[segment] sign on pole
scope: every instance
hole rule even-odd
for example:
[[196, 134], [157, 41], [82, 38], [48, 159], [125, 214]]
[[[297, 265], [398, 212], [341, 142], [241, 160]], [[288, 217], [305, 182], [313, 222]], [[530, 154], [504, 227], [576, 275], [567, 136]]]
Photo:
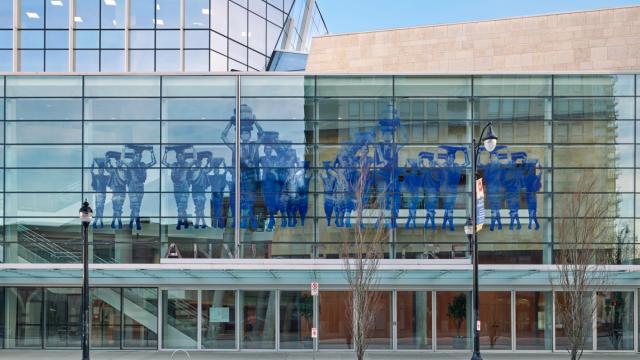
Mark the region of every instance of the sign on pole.
[[312, 327], [311, 332], [311, 337], [313, 338], [317, 338], [317, 329], [316, 327]]
[[311, 295], [314, 296], [318, 296], [319, 290], [319, 286], [318, 282], [314, 281], [311, 284]]
[[476, 205], [477, 203], [476, 212], [476, 231], [481, 230], [485, 221], [485, 217], [484, 196], [485, 198], [484, 192], [484, 188], [482, 178], [476, 180], [476, 200], [477, 198]]

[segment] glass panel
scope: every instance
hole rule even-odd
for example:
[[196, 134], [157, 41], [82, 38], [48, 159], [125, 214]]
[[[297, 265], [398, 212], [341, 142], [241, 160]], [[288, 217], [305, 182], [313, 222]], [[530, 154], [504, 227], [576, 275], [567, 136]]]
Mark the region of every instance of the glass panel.
[[45, 293], [46, 305], [45, 303], [46, 315], [46, 348], [67, 347], [80, 347], [81, 325], [81, 288], [47, 288]]
[[516, 292], [516, 350], [552, 350], [552, 292]]
[[634, 167], [634, 150], [632, 145], [583, 145], [561, 146], [559, 145], [554, 147], [554, 156], [553, 163], [555, 167], [583, 167], [587, 168], [591, 167], [598, 168]]
[[437, 77], [397, 76], [395, 79], [395, 95], [400, 97], [405, 96], [471, 96], [471, 77]]
[[162, 83], [163, 87], [162, 92], [164, 97], [183, 96], [221, 97], [223, 96], [230, 97], [235, 97], [235, 78], [230, 76], [165, 76]]
[[[157, 348], [157, 326], [158, 328], [157, 312], [158, 290], [151, 288], [123, 288], [123, 302], [122, 307], [124, 316], [123, 337], [123, 348]], [[167, 326], [171, 333], [176, 339], [184, 337], [175, 327]]]
[[27, 31], [28, 30], [19, 31], [19, 41], [20, 39], [19, 47], [22, 49], [38, 49], [44, 47], [44, 31], [31, 30]]
[[608, 143], [612, 144], [621, 143], [634, 143], [634, 127], [636, 124], [632, 121], [617, 121], [613, 122], [605, 121], [554, 121], [553, 126], [554, 143], [558, 144], [567, 143]]
[[101, 72], [124, 72], [124, 51], [118, 50], [101, 50], [100, 69]]
[[473, 84], [474, 88], [473, 92], [474, 96], [551, 96], [551, 76], [475, 76]]
[[81, 146], [63, 145], [14, 145], [10, 146], [6, 146], [6, 167], [77, 167], [81, 166]]
[[506, 291], [501, 292], [480, 292], [480, 317], [482, 326], [480, 333], [480, 343], [482, 349], [488, 349], [511, 350], [511, 293]]
[[226, 36], [227, 34], [227, 27], [229, 18], [227, 9], [228, 7], [228, 0], [211, 0], [211, 8], [210, 12], [211, 16], [211, 25], [214, 30], [219, 33]]
[[82, 104], [80, 99], [40, 99], [34, 98], [32, 99], [7, 99], [7, 109], [6, 120], [82, 120]]
[[[30, 192], [44, 192], [48, 191], [53, 192], [62, 190], [78, 192], [82, 191], [81, 186], [82, 173], [80, 169], [7, 169], [5, 172], [5, 191]], [[46, 178], [48, 181], [41, 181]]]
[[85, 143], [107, 144], [122, 143], [138, 143], [142, 144], [149, 143], [156, 143], [160, 141], [160, 130], [158, 122], [138, 121], [85, 121], [84, 126], [84, 139]]
[[101, 0], [84, 0], [75, 2], [75, 7], [74, 24], [75, 28], [84, 29], [95, 29], [99, 28], [100, 4]]
[[133, 2], [130, 6], [130, 23], [131, 28], [154, 28], [155, 18], [155, 0], [138, 0]]
[[46, 28], [69, 28], [68, 18], [69, 14], [68, 0], [61, 0], [57, 1], [46, 1]]
[[4, 321], [7, 330], [14, 328], [16, 332], [10, 331], [6, 334], [5, 343], [6, 347], [25, 348], [41, 348], [43, 344], [42, 339], [43, 313], [43, 288], [19, 287], [21, 288], [7, 288], [7, 298], [5, 304], [7, 317]]
[[13, 35], [11, 30], [3, 30], [1, 31], [0, 32], [0, 48], [11, 49], [13, 44]]
[[125, 40], [124, 31], [118, 30], [102, 30], [100, 33], [100, 40], [101, 48], [106, 49], [119, 49], [124, 48], [124, 44]]
[[125, 0], [110, 0], [106, 1], [102, 0], [101, 3], [101, 28], [106, 29], [111, 28], [120, 29], [124, 28]]
[[541, 98], [481, 98], [474, 101], [474, 119], [483, 120], [517, 120], [543, 120], [548, 118], [550, 113], [547, 109], [550, 105], [547, 99]]
[[633, 292], [597, 292], [597, 347], [598, 351], [633, 350], [634, 346], [633, 342], [634, 334], [634, 321], [633, 317], [634, 305]]
[[91, 49], [95, 49], [99, 47], [99, 35], [100, 35], [99, 31], [87, 30], [79, 30], [75, 32], [75, 49], [84, 49], [88, 48]]
[[[230, 98], [222, 99], [183, 98], [177, 98], [173, 99], [163, 99], [163, 119], [168, 120], [224, 120], [229, 121], [230, 117], [234, 115], [235, 100]], [[211, 142], [219, 142], [219, 138], [209, 140]]]
[[310, 76], [246, 76], [242, 78], [241, 96], [246, 97], [293, 97], [314, 96], [314, 78]]
[[19, 4], [19, 8], [18, 10], [20, 18], [20, 28], [43, 28], [44, 26], [45, 15], [44, 10], [44, 1], [40, 0], [21, 0]]
[[594, 183], [593, 192], [634, 192], [634, 176], [633, 169], [554, 169], [554, 180], [553, 189], [557, 192], [572, 192], [576, 190], [580, 179], [593, 179]]
[[249, 13], [249, 31], [250, 35], [249, 40], [249, 47], [265, 55], [266, 51], [266, 20], [252, 13]]
[[240, 344], [241, 349], [275, 349], [275, 309], [276, 295], [275, 291], [241, 291], [241, 297], [242, 317], [241, 319], [242, 329]]
[[[244, 45], [248, 44], [247, 43], [247, 10], [232, 2], [228, 4], [229, 10], [229, 19], [234, 19], [229, 24], [229, 37], [234, 40]], [[214, 14], [216, 12], [214, 4]]]
[[471, 318], [471, 298], [470, 293], [460, 292], [441, 292], [437, 292], [436, 309], [437, 321], [436, 325], [437, 343], [437, 349], [469, 349], [472, 336], [470, 326], [467, 320]]
[[[156, 9], [155, 20], [156, 28], [180, 28], [180, 16], [181, 12], [180, 5], [180, 1], [172, 0], [156, 0], [155, 11]], [[189, 1], [185, 2], [188, 3]]]
[[96, 50], [75, 50], [75, 72], [99, 72], [99, 52]]
[[156, 72], [176, 72], [180, 71], [180, 50], [156, 50]]
[[44, 51], [40, 50], [19, 50], [19, 71], [24, 72], [44, 72]]
[[236, 291], [232, 290], [202, 290], [202, 348], [207, 349], [236, 349], [235, 335], [236, 323], [236, 312], [235, 303]]
[[567, 319], [572, 319], [573, 327], [585, 329], [585, 340], [583, 349], [592, 349], [592, 336], [593, 332], [592, 325], [592, 292], [586, 292], [580, 297], [576, 295], [571, 297], [561, 292], [555, 292], [555, 299], [556, 303], [555, 310], [556, 314], [555, 321], [556, 350], [565, 350], [568, 346], [568, 341], [563, 324]]
[[185, 2], [185, 28], [207, 28], [209, 25], [209, 17], [210, 13], [209, 6], [209, 0], [193, 0]]
[[50, 72], [68, 72], [68, 50], [47, 50], [46, 53], [45, 71]]
[[376, 304], [373, 309], [374, 313], [374, 321], [368, 335], [369, 347], [371, 349], [390, 349], [392, 346], [392, 335], [391, 324], [392, 320], [391, 307], [391, 292], [385, 291], [376, 291], [369, 295], [373, 299], [372, 304]]
[[192, 72], [207, 72], [209, 68], [209, 50], [185, 50], [185, 58], [184, 62], [185, 67], [185, 71]]
[[3, 72], [11, 72], [13, 68], [13, 57], [12, 50], [0, 50], [0, 71]]
[[397, 291], [397, 337], [398, 349], [432, 349], [432, 307], [431, 292], [425, 291]]
[[123, 98], [119, 99], [85, 99], [85, 120], [160, 120], [160, 110], [159, 99], [155, 98], [135, 99], [137, 98]]
[[[156, 33], [156, 48], [160, 49], [164, 48], [171, 49], [179, 49], [180, 45], [180, 32], [176, 30], [157, 30]], [[153, 45], [153, 43], [150, 44]]]
[[350, 309], [349, 293], [342, 291], [321, 291], [319, 297], [319, 330], [318, 347], [321, 349], [347, 349], [352, 348], [351, 325], [352, 313]]
[[311, 337], [311, 329], [313, 326], [313, 298], [309, 291], [280, 291], [280, 348], [285, 349], [312, 349], [313, 345], [313, 340]]
[[197, 331], [197, 318], [198, 298], [196, 290], [162, 290], [163, 317], [163, 348], [172, 349], [172, 348], [185, 349], [192, 349], [196, 348]]
[[554, 119], [561, 120], [598, 120], [633, 119], [634, 115], [634, 105], [633, 98], [622, 98], [605, 97], [601, 98], [554, 98]]
[[148, 97], [160, 95], [160, 76], [129, 76], [125, 77], [119, 76], [89, 76], [85, 78], [85, 96], [90, 97], [125, 97], [146, 96]]
[[554, 78], [554, 96], [633, 96], [634, 92], [633, 75], [556, 75]]
[[184, 34], [185, 36], [185, 42], [184, 47], [188, 49], [189, 48], [198, 48], [203, 49], [201, 48], [207, 49], [209, 44], [209, 31], [205, 30], [186, 30]]
[[317, 78], [317, 96], [333, 96], [337, 97], [360, 96], [392, 96], [392, 78], [390, 77], [330, 77], [326, 76]]
[[4, 28], [8, 29], [12, 28], [13, 24], [13, 1], [4, 1], [0, 3], [0, 28]]
[[155, 44], [154, 37], [155, 32], [152, 30], [132, 30], [129, 32], [130, 40], [130, 48], [135, 49], [153, 49]]
[[130, 50], [130, 71], [135, 72], [154, 72], [154, 50]]
[[91, 296], [91, 346], [98, 348], [120, 348], [121, 328], [121, 288], [93, 288], [90, 290]]
[[11, 97], [78, 97], [82, 96], [82, 78], [77, 76], [48, 76], [44, 77], [20, 76], [8, 77], [6, 80], [6, 96]]

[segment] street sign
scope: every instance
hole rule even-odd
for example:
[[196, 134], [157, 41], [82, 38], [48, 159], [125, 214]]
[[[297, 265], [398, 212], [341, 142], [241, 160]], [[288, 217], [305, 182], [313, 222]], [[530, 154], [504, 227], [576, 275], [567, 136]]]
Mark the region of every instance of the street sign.
[[485, 217], [484, 196], [485, 198], [484, 192], [484, 188], [482, 178], [476, 180], [476, 200], [477, 198], [476, 205], [477, 203], [476, 212], [476, 231], [481, 230], [485, 221]]
[[311, 284], [311, 295], [314, 296], [318, 296], [319, 290], [319, 286], [318, 282], [314, 281]]
[[482, 321], [478, 320], [476, 322], [476, 329], [477, 331], [481, 331], [481, 322]]
[[311, 337], [313, 338], [317, 338], [317, 329], [316, 327], [312, 327], [311, 332]]

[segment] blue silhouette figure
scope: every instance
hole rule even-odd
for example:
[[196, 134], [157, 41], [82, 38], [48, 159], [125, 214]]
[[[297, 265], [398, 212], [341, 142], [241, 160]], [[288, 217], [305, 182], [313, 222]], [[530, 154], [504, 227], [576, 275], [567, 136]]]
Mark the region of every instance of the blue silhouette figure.
[[324, 191], [323, 195], [324, 199], [323, 204], [324, 208], [325, 218], [327, 222], [327, 226], [330, 226], [332, 217], [334, 211], [335, 203], [335, 186], [336, 180], [334, 175], [335, 173], [331, 168], [331, 161], [326, 160], [322, 162], [324, 171], [320, 173], [320, 178], [322, 182]]
[[279, 171], [281, 159], [276, 153], [274, 147], [277, 147], [278, 137], [278, 132], [264, 132], [261, 141], [263, 144], [263, 151], [264, 155], [260, 157], [262, 191], [269, 218], [267, 226], [267, 231], [272, 231], [275, 225], [275, 216], [281, 208], [280, 204], [280, 200], [282, 189], [282, 184], [279, 180]]
[[296, 167], [297, 157], [290, 141], [279, 141], [277, 146], [274, 147], [277, 158], [275, 161], [276, 167], [274, 175], [276, 176], [276, 184], [273, 185], [278, 192], [274, 204], [277, 208], [276, 212], [280, 212], [281, 218], [281, 227], [286, 228], [288, 225], [288, 211], [287, 207], [288, 203], [287, 182], [290, 175], [290, 167]]
[[350, 205], [346, 204], [351, 201], [349, 194], [351, 190], [350, 182], [347, 177], [347, 167], [344, 157], [339, 156], [334, 163], [334, 167], [327, 170], [332, 178], [335, 179], [334, 184], [335, 214], [335, 218], [334, 222], [337, 227], [345, 227], [345, 214]]
[[[253, 229], [257, 229], [257, 221], [254, 215], [253, 207], [255, 202], [259, 170], [259, 142], [263, 134], [263, 130], [256, 120], [251, 108], [247, 104], [242, 104], [240, 111], [240, 154], [239, 158], [240, 162], [240, 185], [242, 190], [240, 194], [240, 209], [241, 213], [240, 224], [240, 228], [247, 228], [247, 224], [250, 223]], [[235, 126], [236, 121], [235, 116], [236, 110], [229, 123], [222, 132], [222, 141], [232, 150], [232, 161], [234, 164], [236, 158], [234, 141], [227, 139], [231, 127]], [[254, 125], [257, 130], [258, 142], [251, 140]], [[231, 207], [235, 208], [235, 202], [234, 200]], [[235, 198], [235, 188], [232, 195]], [[234, 184], [229, 186], [234, 188]]]
[[196, 153], [196, 161], [193, 162], [189, 170], [189, 180], [191, 184], [191, 194], [195, 209], [195, 217], [194, 228], [196, 229], [200, 228], [205, 229], [207, 226], [205, 220], [206, 191], [210, 187], [208, 174], [212, 168], [212, 151], [201, 151]]
[[541, 188], [541, 175], [539, 167], [538, 160], [530, 160], [525, 162], [524, 167], [524, 176], [523, 180], [525, 192], [525, 197], [527, 205], [529, 217], [528, 229], [532, 229], [532, 223], [535, 223], [535, 230], [539, 230], [540, 226], [537, 216], [537, 193]]
[[295, 173], [294, 177], [295, 189], [295, 195], [294, 204], [295, 208], [294, 212], [294, 216], [299, 215], [301, 223], [301, 226], [304, 226], [306, 217], [308, 210], [308, 202], [309, 204], [308, 194], [310, 181], [312, 176], [312, 172], [310, 168], [310, 161], [306, 160], [303, 163], [303, 167], [298, 169]]
[[518, 230], [521, 230], [521, 225], [519, 215], [518, 213], [520, 205], [520, 195], [523, 185], [524, 171], [523, 160], [526, 159], [526, 152], [511, 152], [511, 161], [505, 170], [504, 182], [506, 202], [509, 210], [510, 222], [509, 229], [513, 230], [515, 224]]
[[297, 224], [297, 206], [298, 186], [296, 176], [299, 164], [296, 151], [290, 147], [290, 144], [287, 144], [286, 151], [283, 151], [282, 155], [283, 163], [283, 168], [285, 172], [284, 182], [281, 194], [281, 198], [280, 200], [285, 211], [288, 227], [295, 227]]
[[489, 162], [481, 167], [484, 169], [484, 179], [486, 186], [486, 195], [487, 201], [491, 214], [490, 231], [494, 231], [495, 226], [498, 225], [498, 230], [502, 229], [501, 217], [500, 210], [502, 209], [504, 196], [504, 186], [503, 188], [505, 168], [501, 161], [507, 158], [506, 154], [496, 152], [502, 149], [506, 148], [506, 146], [497, 146], [493, 152], [489, 152]]
[[[162, 164], [171, 170], [171, 178], [173, 185], [174, 196], [176, 204], [178, 217], [177, 222], [176, 229], [180, 231], [183, 225], [185, 229], [189, 228], [187, 210], [189, 195], [189, 170], [193, 161], [193, 145], [175, 145], [173, 146], [166, 146], [162, 160]], [[175, 161], [168, 163], [168, 152], [175, 152]]]
[[211, 174], [208, 175], [208, 182], [211, 188], [211, 195], [212, 227], [215, 228], [224, 228], [226, 217], [224, 209], [224, 192], [227, 185], [227, 174], [229, 173], [225, 167], [224, 160], [223, 158], [213, 158], [211, 161], [213, 170]]
[[392, 104], [388, 104], [389, 118], [380, 120], [379, 124], [382, 137], [382, 141], [375, 144], [375, 156], [376, 182], [378, 194], [384, 194], [385, 198], [384, 204], [386, 209], [390, 211], [391, 217], [391, 225], [394, 229], [397, 225], [397, 218], [400, 206], [401, 199], [397, 181], [398, 171], [398, 154], [401, 147], [395, 141], [395, 133], [396, 129], [400, 124], [400, 120]]
[[[341, 155], [341, 162], [346, 168], [344, 173], [348, 184], [348, 190], [345, 196], [343, 217], [344, 221], [343, 225], [347, 227], [351, 227], [351, 212], [356, 209], [357, 203], [356, 192], [361, 192], [361, 198], [362, 206], [366, 206], [369, 196], [370, 188], [373, 183], [370, 169], [374, 163], [374, 159], [369, 156], [369, 146], [375, 136], [375, 132], [367, 131], [361, 131], [353, 134], [352, 144], [347, 145]], [[362, 222], [360, 225], [365, 226]]]
[[110, 177], [105, 168], [106, 164], [106, 158], [94, 158], [91, 167], [91, 178], [92, 176], [91, 185], [92, 189], [96, 192], [96, 205], [93, 226], [94, 230], [97, 226], [98, 222], [100, 223], [100, 228], [103, 228], [104, 206], [105, 206], [107, 186], [109, 185]]
[[122, 153], [115, 151], [108, 151], [105, 155], [107, 160], [105, 166], [109, 175], [109, 187], [112, 192], [112, 198], [113, 214], [111, 228], [122, 228], [122, 211], [126, 196], [127, 176], [126, 167], [122, 159]]
[[[446, 145], [442, 145], [438, 147], [445, 150], [448, 152], [439, 154], [439, 158], [442, 158], [445, 162], [443, 166], [443, 180], [441, 184], [441, 195], [443, 200], [444, 216], [442, 226], [443, 231], [448, 225], [450, 231], [454, 231], [453, 217], [453, 213], [457, 197], [458, 187], [465, 168], [469, 163], [468, 153], [466, 147]], [[463, 151], [465, 158], [464, 164], [460, 164], [455, 161], [457, 152]]]
[[[141, 230], [140, 217], [140, 211], [142, 202], [144, 195], [144, 187], [147, 177], [147, 170], [156, 164], [156, 159], [153, 151], [153, 147], [149, 145], [143, 145], [127, 144], [125, 147], [125, 157], [131, 160], [126, 164], [127, 185], [130, 205], [130, 215], [129, 228], [133, 228], [133, 224], [135, 220], [136, 230]], [[142, 153], [147, 150], [150, 154], [150, 161], [146, 163], [142, 161]]]
[[413, 228], [416, 228], [417, 209], [420, 205], [421, 199], [423, 179], [424, 175], [422, 170], [418, 165], [418, 161], [415, 159], [408, 159], [403, 176], [399, 181], [401, 185], [401, 189], [408, 197], [408, 217], [405, 226], [406, 229], [410, 228], [412, 221], [413, 223]]
[[436, 230], [435, 216], [439, 198], [439, 192], [442, 182], [442, 169], [437, 166], [437, 159], [434, 158], [434, 153], [430, 152], [420, 152], [419, 156], [421, 160], [420, 164], [420, 168], [423, 174], [423, 182], [422, 186], [424, 193], [426, 217], [424, 225], [424, 228], [428, 228], [431, 221], [431, 230]]

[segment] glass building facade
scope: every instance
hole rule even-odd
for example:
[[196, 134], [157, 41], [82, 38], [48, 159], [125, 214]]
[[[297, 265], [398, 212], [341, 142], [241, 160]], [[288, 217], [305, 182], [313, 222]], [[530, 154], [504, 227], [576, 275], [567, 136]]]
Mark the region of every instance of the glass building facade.
[[[298, 350], [353, 349], [345, 280], [327, 273], [319, 298], [310, 296], [307, 275], [296, 277], [296, 271], [321, 273], [316, 264], [339, 264], [354, 233], [354, 178], [367, 171], [366, 197], [383, 202], [382, 219], [370, 208], [362, 226], [386, 226], [385, 266], [435, 263], [432, 278], [400, 269], [381, 284], [372, 349], [441, 351], [470, 349], [471, 303], [469, 277], [447, 278], [449, 264], [468, 264], [468, 244], [463, 229], [471, 204], [470, 142], [490, 120], [500, 140], [496, 152], [480, 152], [480, 172], [485, 181], [487, 218], [479, 239], [480, 264], [492, 267], [484, 276], [505, 276], [481, 290], [481, 345], [489, 351], [562, 350], [566, 339], [553, 311], [562, 294], [532, 272], [554, 264], [559, 220], [568, 216], [562, 206], [582, 176], [595, 179], [594, 193], [609, 199], [605, 236], [593, 244], [608, 263], [632, 268], [638, 261], [635, 225], [640, 217], [637, 148], [640, 75], [592, 75], [357, 76], [228, 74], [224, 75], [73, 75], [0, 77], [1, 157], [1, 258], [6, 284], [0, 290], [3, 348], [79, 347], [78, 285], [53, 286], [27, 278], [11, 280], [15, 266], [27, 274], [42, 267], [80, 264], [81, 243], [77, 212], [86, 197], [95, 211], [89, 234], [91, 263], [112, 275], [140, 268], [138, 285], [129, 287], [101, 275], [92, 291], [92, 347], [115, 348]], [[606, 292], [588, 292], [597, 309], [588, 346], [597, 351], [637, 351], [638, 279], [615, 282]], [[214, 276], [189, 270], [199, 285], [185, 285], [160, 273], [176, 264], [229, 264], [254, 264], [253, 277], [227, 269]], [[287, 274], [259, 268], [267, 263], [293, 267]], [[318, 341], [310, 339], [311, 324], [318, 326]]]
[[114, 0], [5, 0], [0, 5], [0, 71], [13, 72], [196, 72], [223, 71], [264, 71], [274, 50], [308, 51], [311, 36], [328, 33], [315, 1], [301, 0]]

